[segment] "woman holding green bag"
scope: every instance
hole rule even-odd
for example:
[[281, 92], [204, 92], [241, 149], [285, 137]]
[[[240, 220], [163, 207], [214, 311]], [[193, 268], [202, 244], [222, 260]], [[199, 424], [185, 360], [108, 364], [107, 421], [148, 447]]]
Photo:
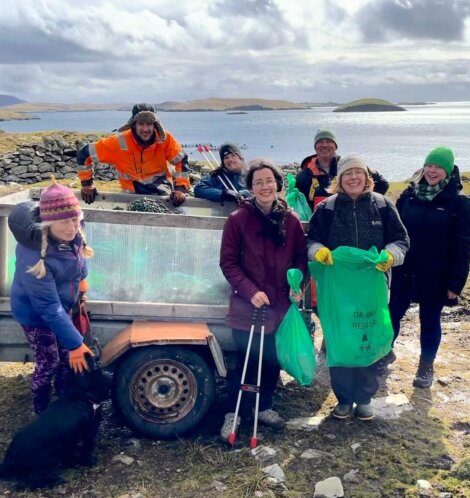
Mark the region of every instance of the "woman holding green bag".
[[[374, 246], [380, 251], [385, 250], [383, 262], [376, 265], [377, 270], [388, 273], [391, 267], [402, 264], [409, 245], [407, 233], [392, 202], [380, 194], [373, 193], [373, 182], [367, 166], [361, 156], [353, 153], [342, 157], [338, 164], [338, 177], [330, 190], [332, 194], [336, 194], [319, 204], [310, 221], [307, 244], [309, 259], [325, 265], [334, 265], [334, 258], [331, 251], [341, 246], [345, 246], [367, 250]], [[355, 415], [361, 420], [369, 420], [373, 418], [373, 411], [370, 403], [378, 388], [376, 364], [366, 366], [352, 367], [335, 366], [330, 368], [332, 388], [339, 402], [332, 413], [335, 418], [346, 419], [352, 412], [353, 404], [357, 404]], [[357, 288], [361, 287], [361, 282], [357, 281]], [[327, 350], [331, 346], [327, 340]]]
[[[273, 397], [280, 371], [276, 350], [274, 334], [290, 306], [289, 291], [286, 275], [288, 269], [297, 268], [305, 275], [307, 268], [306, 240], [301, 223], [297, 215], [288, 208], [284, 201], [277, 197], [282, 188], [282, 176], [270, 159], [255, 159], [249, 163], [246, 184], [254, 196], [242, 202], [228, 218], [223, 231], [220, 255], [220, 268], [232, 288], [226, 322], [232, 329], [233, 339], [237, 347], [238, 364], [236, 369], [229, 372], [228, 381], [234, 403], [239, 389], [242, 370], [255, 308], [266, 307], [265, 331], [258, 421], [279, 430], [284, 424], [284, 419], [272, 409]], [[246, 379], [248, 383], [255, 384], [260, 346], [260, 334], [255, 330]], [[228, 441], [233, 425], [235, 414], [228, 412], [220, 433], [222, 441]], [[291, 296], [295, 299], [302, 296]], [[241, 422], [238, 416], [237, 425]]]

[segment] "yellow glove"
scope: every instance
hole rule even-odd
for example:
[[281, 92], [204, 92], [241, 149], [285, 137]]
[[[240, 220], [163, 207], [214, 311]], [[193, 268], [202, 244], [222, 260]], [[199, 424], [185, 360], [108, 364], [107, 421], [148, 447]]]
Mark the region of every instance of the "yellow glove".
[[389, 251], [384, 251], [386, 252], [388, 257], [386, 262], [380, 263], [376, 265], [376, 269], [380, 271], [385, 272], [389, 270], [393, 265], [394, 261], [394, 257], [393, 256]]
[[333, 260], [331, 252], [329, 248], [325, 247], [323, 247], [315, 252], [314, 256], [314, 260], [324, 265], [333, 265]]
[[75, 373], [81, 373], [86, 370], [88, 370], [88, 364], [84, 355], [88, 354], [94, 356], [93, 352], [82, 342], [82, 345], [75, 349], [69, 352], [69, 362], [70, 366]]

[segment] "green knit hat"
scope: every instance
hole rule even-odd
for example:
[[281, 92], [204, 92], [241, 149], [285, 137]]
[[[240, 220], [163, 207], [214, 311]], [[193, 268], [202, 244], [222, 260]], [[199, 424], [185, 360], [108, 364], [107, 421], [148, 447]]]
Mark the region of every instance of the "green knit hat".
[[317, 132], [314, 139], [314, 144], [315, 146], [317, 142], [322, 139], [327, 139], [331, 140], [335, 143], [336, 147], [338, 147], [336, 134], [335, 133], [332, 129], [328, 128], [322, 128], [317, 130]]
[[454, 155], [451, 149], [447, 147], [441, 146], [430, 151], [427, 156], [425, 160], [424, 165], [432, 164], [436, 165], [445, 170], [447, 177], [451, 175], [454, 168]]

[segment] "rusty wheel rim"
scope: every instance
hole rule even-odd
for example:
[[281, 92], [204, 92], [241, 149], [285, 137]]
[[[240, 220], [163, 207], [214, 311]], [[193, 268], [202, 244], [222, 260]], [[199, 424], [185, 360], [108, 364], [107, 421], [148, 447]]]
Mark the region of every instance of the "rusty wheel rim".
[[140, 416], [146, 420], [156, 423], [173, 423], [182, 419], [192, 410], [195, 404], [198, 392], [196, 379], [191, 370], [182, 363], [169, 359], [151, 361], [139, 369], [131, 381], [130, 391], [132, 404]]

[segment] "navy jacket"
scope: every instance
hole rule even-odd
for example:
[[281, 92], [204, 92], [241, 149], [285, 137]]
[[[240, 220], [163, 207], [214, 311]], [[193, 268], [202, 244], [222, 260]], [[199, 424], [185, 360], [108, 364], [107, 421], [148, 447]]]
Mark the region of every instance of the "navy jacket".
[[224, 200], [223, 196], [225, 189], [235, 190], [243, 195], [243, 197], [247, 197], [251, 195], [249, 191], [247, 190], [241, 173], [234, 173], [224, 169], [218, 174], [209, 174], [203, 177], [196, 185], [194, 189], [194, 193], [195, 197], [206, 199], [215, 202], [221, 202]]
[[398, 211], [410, 237], [411, 247], [402, 266], [393, 270], [392, 287], [392, 299], [410, 288], [413, 300], [417, 302], [428, 301], [446, 303], [448, 289], [459, 295], [465, 285], [469, 271], [470, 247], [470, 199], [466, 196], [458, 194], [462, 187], [458, 166], [454, 166], [450, 181], [443, 191], [431, 201], [426, 201], [416, 198], [413, 186], [409, 187], [402, 193], [397, 202]]
[[[35, 245], [31, 240], [30, 248], [18, 242], [16, 250], [16, 267], [11, 290], [11, 308], [13, 316], [20, 324], [33, 327], [49, 328], [53, 331], [59, 344], [67, 349], [72, 350], [80, 346], [84, 340], [73, 324], [69, 312], [78, 298], [79, 284], [87, 275], [87, 266], [80, 250], [83, 243], [79, 235], [69, 244], [69, 248], [50, 238], [45, 259], [46, 273], [45, 278], [39, 279], [26, 271], [40, 260], [40, 249], [31, 248]], [[15, 207], [11, 215], [16, 222], [9, 225], [17, 241], [27, 242], [32, 231], [32, 220], [31, 216], [35, 208], [34, 203], [26, 202]]]

